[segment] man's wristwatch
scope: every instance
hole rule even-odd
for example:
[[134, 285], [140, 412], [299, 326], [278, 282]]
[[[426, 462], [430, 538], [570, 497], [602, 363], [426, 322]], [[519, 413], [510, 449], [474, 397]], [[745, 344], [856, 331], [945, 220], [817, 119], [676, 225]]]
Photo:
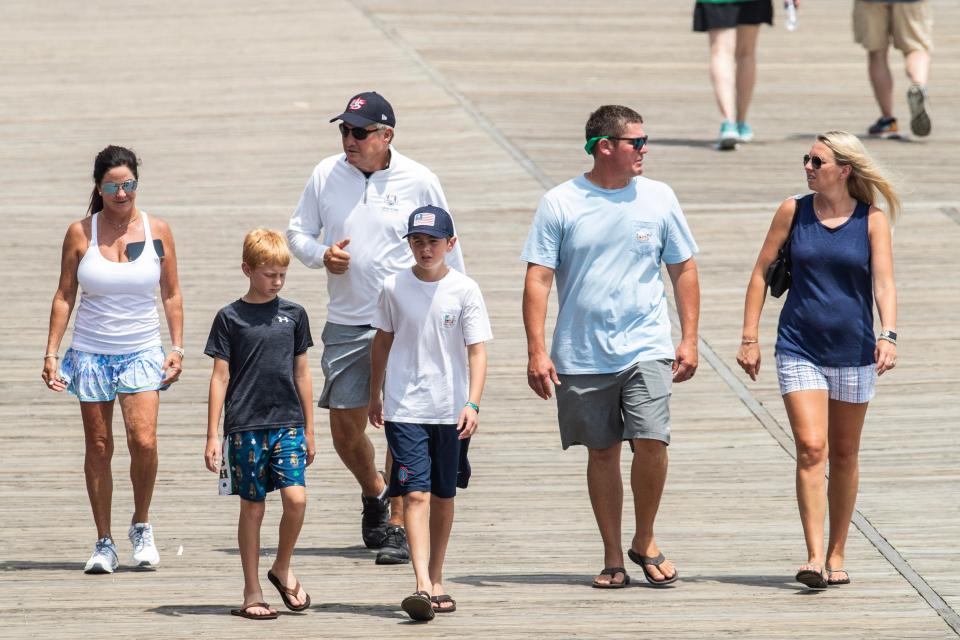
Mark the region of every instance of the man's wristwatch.
[[897, 341], [897, 332], [890, 330], [883, 330], [878, 337], [879, 340], [885, 340], [895, 345], [896, 345]]

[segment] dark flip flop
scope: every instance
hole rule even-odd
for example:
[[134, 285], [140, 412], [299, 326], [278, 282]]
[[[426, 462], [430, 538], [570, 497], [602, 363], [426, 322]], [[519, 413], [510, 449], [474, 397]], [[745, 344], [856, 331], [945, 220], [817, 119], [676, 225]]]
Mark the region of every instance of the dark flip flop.
[[435, 618], [435, 611], [433, 607], [429, 593], [425, 591], [418, 591], [413, 594], [404, 598], [401, 604], [401, 608], [415, 621], [429, 621]]
[[276, 575], [268, 570], [267, 576], [268, 580], [276, 587], [286, 607], [291, 611], [298, 612], [306, 610], [310, 606], [311, 602], [310, 595], [305, 593], [305, 601], [299, 605], [294, 605], [291, 600], [290, 596], [296, 597], [301, 589], [301, 585], [298, 580], [293, 588], [289, 588], [285, 587]]
[[[607, 583], [602, 583], [594, 580], [592, 584], [592, 588], [605, 589], [619, 589], [627, 587], [630, 583], [630, 576], [628, 575], [623, 567], [606, 567], [601, 571], [599, 575], [607, 575], [611, 577], [611, 582]], [[618, 583], [612, 582], [617, 573], [622, 573], [624, 576], [624, 580]]]
[[657, 580], [647, 570], [646, 565], [651, 565], [658, 568], [667, 560], [661, 552], [656, 557], [645, 556], [636, 552], [632, 548], [627, 550], [628, 556], [632, 561], [640, 566], [644, 574], [646, 580], [652, 587], [662, 587], [673, 583], [677, 581], [679, 577], [679, 573], [675, 568], [674, 575], [669, 578]]
[[[455, 600], [447, 594], [436, 596], [431, 596], [430, 599], [433, 606], [434, 612], [438, 614], [451, 613], [455, 611], [457, 606]], [[441, 603], [445, 603], [450, 602], [452, 606], [446, 607], [441, 606]]]
[[[827, 584], [830, 586], [843, 585], [850, 584], [851, 580], [850, 581], [849, 573], [844, 569], [833, 569], [826, 567], [827, 575], [828, 573]], [[832, 574], [836, 573], [841, 573], [845, 574], [845, 578], [836, 580], [832, 579]]]
[[824, 590], [828, 588], [828, 583], [822, 572], [810, 569], [805, 569], [797, 572], [795, 580], [806, 586], [812, 590]]
[[258, 607], [269, 609], [269, 605], [264, 602], [257, 602], [248, 604], [239, 609], [231, 609], [231, 615], [237, 616], [253, 620], [272, 620], [278, 617], [278, 613], [258, 614], [249, 613], [249, 608]]

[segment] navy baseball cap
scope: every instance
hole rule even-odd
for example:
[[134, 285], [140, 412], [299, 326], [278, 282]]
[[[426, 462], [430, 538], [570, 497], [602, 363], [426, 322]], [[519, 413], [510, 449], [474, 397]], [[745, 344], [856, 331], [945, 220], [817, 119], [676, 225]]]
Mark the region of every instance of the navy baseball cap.
[[372, 124], [382, 124], [394, 127], [396, 123], [394, 112], [389, 102], [379, 94], [375, 92], [363, 92], [352, 97], [348, 102], [344, 112], [331, 119], [330, 123], [341, 120], [352, 126], [364, 128]]
[[449, 214], [442, 208], [431, 205], [427, 205], [415, 209], [410, 215], [408, 221], [408, 231], [403, 237], [405, 238], [416, 233], [421, 233], [440, 238], [449, 238], [455, 235], [453, 223]]

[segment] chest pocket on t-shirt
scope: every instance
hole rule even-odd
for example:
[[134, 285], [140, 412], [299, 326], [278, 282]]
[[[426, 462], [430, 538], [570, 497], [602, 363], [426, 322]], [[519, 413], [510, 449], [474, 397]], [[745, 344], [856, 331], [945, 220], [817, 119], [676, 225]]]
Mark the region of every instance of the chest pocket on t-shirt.
[[456, 327], [459, 319], [459, 310], [455, 309], [448, 310], [442, 310], [440, 317], [440, 325], [442, 329], [451, 330]]
[[632, 235], [630, 239], [631, 250], [636, 254], [644, 257], [653, 255], [655, 251], [657, 242], [656, 230], [654, 226], [646, 222], [634, 222], [632, 228]]

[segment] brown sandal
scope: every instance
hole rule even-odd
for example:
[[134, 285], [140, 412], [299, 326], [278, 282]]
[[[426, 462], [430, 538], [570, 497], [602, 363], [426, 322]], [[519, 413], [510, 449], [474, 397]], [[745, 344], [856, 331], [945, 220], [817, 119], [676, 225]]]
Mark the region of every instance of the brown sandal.
[[269, 610], [269, 605], [264, 602], [256, 602], [247, 604], [238, 609], [231, 609], [231, 615], [237, 616], [253, 620], [269, 620], [276, 619], [279, 615], [275, 612], [264, 614], [253, 614], [249, 612], [249, 609], [255, 607], [260, 607]]
[[268, 580], [276, 587], [286, 607], [291, 611], [298, 612], [306, 610], [311, 605], [311, 598], [305, 591], [305, 601], [299, 605], [294, 605], [291, 600], [290, 596], [296, 597], [301, 590], [301, 585], [298, 580], [293, 588], [288, 588], [284, 586], [277, 576], [268, 570], [267, 576]]

